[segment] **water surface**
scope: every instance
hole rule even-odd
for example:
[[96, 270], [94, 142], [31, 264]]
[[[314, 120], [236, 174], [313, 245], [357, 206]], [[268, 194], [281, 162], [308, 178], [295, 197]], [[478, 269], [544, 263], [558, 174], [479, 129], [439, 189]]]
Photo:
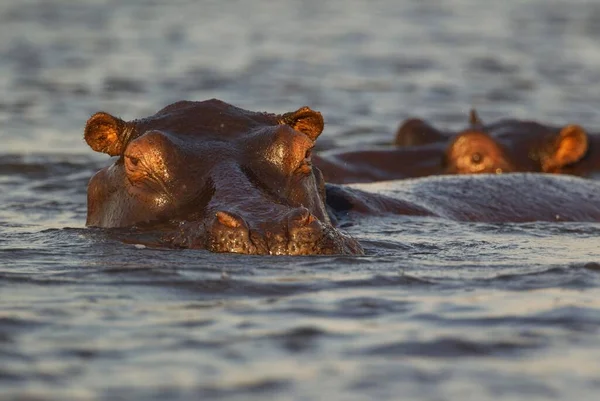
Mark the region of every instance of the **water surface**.
[[599, 127], [600, 6], [589, 1], [506, 1], [484, 4], [475, 0], [353, 1], [156, 1], [46, 0], [3, 2], [0, 7], [0, 398], [8, 400], [228, 399], [331, 400], [395, 399], [420, 400], [595, 400], [600, 392], [600, 223], [482, 224], [413, 217], [366, 218], [344, 228], [365, 244], [366, 257], [255, 257], [190, 250], [161, 250], [120, 243], [101, 230], [84, 228], [86, 182], [109, 159], [88, 150], [81, 134], [85, 122], [92, 113], [103, 110], [128, 119], [149, 115], [172, 101], [216, 97], [248, 109], [287, 112], [309, 104], [327, 117], [321, 148], [389, 141], [400, 120], [411, 115], [426, 117], [441, 127], [460, 128], [473, 105], [485, 121], [506, 117], [531, 118], [555, 124], [579, 123], [591, 130]]

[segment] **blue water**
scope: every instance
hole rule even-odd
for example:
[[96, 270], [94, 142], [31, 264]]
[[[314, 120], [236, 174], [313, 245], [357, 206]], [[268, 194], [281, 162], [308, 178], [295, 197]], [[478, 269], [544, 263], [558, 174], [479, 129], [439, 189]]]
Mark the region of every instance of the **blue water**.
[[579, 123], [590, 130], [599, 129], [600, 5], [590, 1], [505, 1], [486, 4], [474, 0], [354, 1], [144, 1], [48, 0], [2, 2], [0, 13], [0, 400], [159, 400], [216, 399], [239, 400], [399, 400], [597, 400], [600, 393], [600, 223], [468, 223], [421, 217], [365, 217], [343, 228], [364, 243], [366, 257], [255, 257], [190, 250], [149, 249], [116, 241], [101, 230], [84, 228], [86, 183], [90, 176], [110, 160], [89, 150], [82, 138], [84, 122], [99, 109], [129, 119], [150, 115], [173, 100], [218, 98], [254, 111], [286, 112], [307, 104], [326, 115], [326, 130], [319, 140], [322, 149], [389, 141], [402, 118], [419, 115], [442, 127], [461, 128], [472, 105], [487, 122], [504, 117], [531, 118], [554, 124]]

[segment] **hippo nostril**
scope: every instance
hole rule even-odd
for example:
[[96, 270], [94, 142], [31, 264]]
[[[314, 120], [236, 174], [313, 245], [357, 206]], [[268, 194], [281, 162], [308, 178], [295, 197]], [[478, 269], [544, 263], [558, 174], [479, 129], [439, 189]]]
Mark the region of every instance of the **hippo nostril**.
[[306, 207], [302, 207], [297, 209], [296, 209], [290, 213], [288, 217], [288, 221], [298, 227], [307, 226], [316, 220], [316, 219], [310, 212]]
[[251, 233], [245, 220], [237, 215], [229, 212], [222, 211], [218, 211], [214, 213], [215, 219], [210, 221], [206, 238], [206, 247], [214, 252], [226, 252], [254, 254], [260, 251], [257, 248], [250, 237]]
[[215, 215], [219, 222], [225, 226], [231, 228], [237, 228], [243, 225], [243, 221], [238, 217], [230, 213], [222, 211], [217, 211]]

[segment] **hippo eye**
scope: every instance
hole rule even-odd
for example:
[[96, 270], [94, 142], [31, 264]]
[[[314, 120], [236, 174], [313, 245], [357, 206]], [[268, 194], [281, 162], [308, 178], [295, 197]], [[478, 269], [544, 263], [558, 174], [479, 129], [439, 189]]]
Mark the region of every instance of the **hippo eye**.
[[473, 154], [472, 153], [471, 159], [472, 163], [477, 164], [481, 163], [483, 158], [481, 154], [477, 152]]
[[312, 148], [308, 148], [305, 152], [304, 158], [303, 159], [296, 170], [296, 172], [302, 174], [307, 175], [311, 173], [312, 171], [312, 165], [311, 160]]
[[125, 164], [127, 175], [129, 179], [135, 181], [143, 179], [147, 175], [145, 169], [143, 168], [143, 164], [140, 158], [131, 156], [125, 156]]
[[138, 166], [140, 160], [139, 159], [139, 158], [128, 156], [127, 158], [130, 164], [135, 167]]

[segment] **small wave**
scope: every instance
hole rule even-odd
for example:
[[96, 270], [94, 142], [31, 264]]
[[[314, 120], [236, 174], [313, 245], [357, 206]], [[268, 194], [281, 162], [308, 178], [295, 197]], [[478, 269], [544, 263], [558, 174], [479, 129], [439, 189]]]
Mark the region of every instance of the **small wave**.
[[535, 328], [543, 327], [562, 328], [570, 331], [586, 333], [594, 333], [600, 330], [600, 316], [598, 309], [574, 306], [570, 307], [558, 307], [551, 310], [525, 315], [478, 316], [470, 318], [456, 317], [449, 317], [431, 313], [417, 314], [411, 317], [416, 320], [434, 322], [441, 326], [467, 326], [484, 328], [489, 329], [493, 327], [503, 327]]
[[42, 275], [42, 276], [26, 274], [21, 274], [19, 273], [13, 274], [5, 272], [0, 272], [0, 280], [3, 284], [1, 285], [20, 284], [33, 284], [43, 286], [58, 286], [75, 283], [75, 279], [66, 278], [62, 278], [54, 277], [50, 275]]
[[600, 270], [598, 263], [591, 262], [583, 264], [575, 264], [568, 266], [560, 266], [548, 267], [538, 270], [531, 271], [531, 270], [513, 273], [499, 274], [493, 277], [481, 279], [477, 280], [479, 284], [488, 285], [501, 288], [515, 290], [527, 290], [554, 287], [582, 289], [599, 287], [600, 279], [590, 275], [590, 271], [595, 271]]
[[400, 357], [404, 356], [417, 357], [442, 358], [473, 357], [500, 356], [506, 356], [520, 354], [526, 350], [530, 350], [539, 348], [545, 345], [543, 342], [528, 340], [516, 341], [476, 342], [458, 338], [449, 337], [428, 341], [407, 341], [374, 346], [361, 351], [360, 354], [371, 356]]
[[244, 381], [239, 381], [231, 383], [199, 385], [192, 389], [181, 388], [180, 386], [163, 386], [159, 389], [151, 388], [146, 389], [142, 388], [115, 388], [102, 391], [103, 397], [101, 398], [106, 400], [119, 399], [163, 400], [178, 399], [193, 399], [197, 400], [214, 399], [242, 399], [246, 400], [251, 399], [262, 399], [269, 398], [269, 394], [278, 395], [292, 387], [292, 379], [270, 378], [251, 379]]
[[93, 157], [90, 155], [77, 154], [43, 153], [33, 154], [0, 154], [0, 175], [13, 175], [24, 176], [32, 178], [42, 178], [51, 176], [64, 178], [63, 174], [79, 173], [83, 171], [95, 171], [106, 163], [100, 162], [97, 157]]
[[284, 350], [295, 353], [307, 351], [315, 348], [318, 338], [325, 336], [331, 337], [330, 334], [323, 330], [313, 326], [305, 326], [301, 327], [296, 327], [279, 334], [267, 336], [271, 339], [280, 343]]

